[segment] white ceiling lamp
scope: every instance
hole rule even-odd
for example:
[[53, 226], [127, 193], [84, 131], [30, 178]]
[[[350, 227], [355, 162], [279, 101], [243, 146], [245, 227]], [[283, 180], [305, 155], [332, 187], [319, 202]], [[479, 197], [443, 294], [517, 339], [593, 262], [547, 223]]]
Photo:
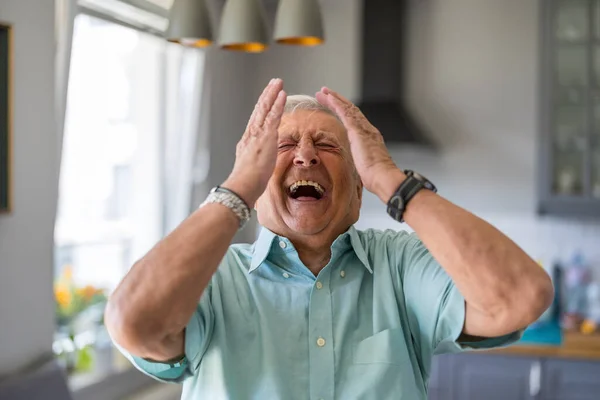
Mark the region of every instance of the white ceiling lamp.
[[259, 0], [227, 0], [223, 10], [220, 27], [219, 40], [219, 45], [224, 49], [258, 53], [264, 51], [268, 46], [268, 30], [266, 22], [265, 13]]
[[170, 11], [169, 25], [166, 34], [167, 41], [178, 43], [190, 47], [206, 47], [211, 45], [213, 40], [212, 28], [210, 22], [210, 17], [204, 0], [175, 0]]
[[324, 33], [321, 9], [317, 0], [280, 0], [276, 15], [274, 33], [274, 38], [277, 43], [290, 45], [309, 46], [314, 46], [322, 44], [325, 40]]

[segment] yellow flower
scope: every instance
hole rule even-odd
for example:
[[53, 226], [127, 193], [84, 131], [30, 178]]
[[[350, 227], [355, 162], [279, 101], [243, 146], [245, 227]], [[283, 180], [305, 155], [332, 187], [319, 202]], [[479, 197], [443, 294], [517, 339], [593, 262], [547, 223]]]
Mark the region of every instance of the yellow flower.
[[71, 292], [67, 286], [63, 285], [56, 285], [54, 292], [55, 292], [55, 297], [58, 304], [60, 306], [64, 308], [68, 307], [71, 303], [72, 299], [72, 295]]

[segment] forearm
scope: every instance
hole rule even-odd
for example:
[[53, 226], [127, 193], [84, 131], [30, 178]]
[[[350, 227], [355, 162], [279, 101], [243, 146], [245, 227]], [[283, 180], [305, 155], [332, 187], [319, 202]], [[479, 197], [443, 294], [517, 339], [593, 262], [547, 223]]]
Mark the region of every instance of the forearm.
[[[411, 226], [435, 258], [450, 276], [467, 302], [468, 310], [485, 317], [471, 319], [472, 334], [493, 333], [503, 329], [509, 331], [521, 328], [535, 320], [548, 306], [552, 298], [552, 287], [548, 275], [521, 249], [506, 236], [488, 223], [430, 191], [422, 190], [409, 203], [404, 214], [405, 221]], [[400, 171], [390, 174], [386, 187], [381, 193], [382, 200], [390, 197], [405, 177]]]
[[[206, 205], [195, 212], [170, 234], [156, 245], [149, 253], [136, 263], [110, 298], [105, 315], [106, 325], [113, 339], [132, 354], [157, 360], [167, 360], [180, 355], [184, 349], [184, 330], [197, 307], [200, 299], [227, 250], [239, 226], [239, 220], [234, 211], [226, 206], [215, 203]], [[286, 100], [281, 79], [273, 79], [264, 89], [251, 116], [246, 129], [236, 148], [236, 159], [232, 173], [222, 186], [239, 195], [246, 205], [252, 207], [263, 192], [274, 170], [277, 158], [277, 133]]]
[[140, 356], [150, 357], [162, 354], [160, 347], [171, 340], [179, 340], [179, 346], [183, 341], [183, 331], [195, 310], [199, 300], [222, 259], [231, 241], [239, 226], [239, 221], [231, 210], [220, 204], [208, 204], [195, 212], [170, 234], [161, 241], [134, 265], [110, 298], [106, 313], [107, 327], [116, 341], [128, 350]]

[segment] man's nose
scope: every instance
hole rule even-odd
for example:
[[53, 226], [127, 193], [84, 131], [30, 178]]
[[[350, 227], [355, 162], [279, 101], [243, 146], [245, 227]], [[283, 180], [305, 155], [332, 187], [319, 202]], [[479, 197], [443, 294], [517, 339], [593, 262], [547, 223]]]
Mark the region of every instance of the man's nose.
[[305, 166], [303, 167], [314, 166], [320, 164], [320, 160], [314, 145], [310, 144], [299, 144], [296, 148], [296, 152], [294, 160], [294, 165], [299, 166]]

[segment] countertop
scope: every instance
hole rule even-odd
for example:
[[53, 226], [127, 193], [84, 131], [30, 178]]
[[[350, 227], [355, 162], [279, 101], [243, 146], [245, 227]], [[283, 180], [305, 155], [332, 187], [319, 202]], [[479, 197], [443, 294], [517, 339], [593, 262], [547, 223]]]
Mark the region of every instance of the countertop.
[[517, 344], [509, 347], [485, 351], [486, 353], [499, 354], [507, 354], [528, 356], [549, 357], [574, 358], [600, 361], [600, 334], [594, 334], [586, 335], [575, 332], [565, 332], [563, 335], [563, 343], [559, 346], [539, 345], [521, 345]]

